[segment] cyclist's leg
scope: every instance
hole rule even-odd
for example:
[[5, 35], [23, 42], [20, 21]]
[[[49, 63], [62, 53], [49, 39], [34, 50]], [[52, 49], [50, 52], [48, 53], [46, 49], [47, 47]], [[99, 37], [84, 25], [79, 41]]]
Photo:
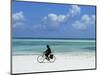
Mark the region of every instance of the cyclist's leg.
[[49, 54], [47, 54], [49, 53], [45, 54], [46, 59], [49, 61], [50, 59], [49, 58]]
[[48, 52], [47, 56], [48, 62], [50, 59], [50, 54]]
[[45, 56], [46, 60], [48, 56], [46, 53]]

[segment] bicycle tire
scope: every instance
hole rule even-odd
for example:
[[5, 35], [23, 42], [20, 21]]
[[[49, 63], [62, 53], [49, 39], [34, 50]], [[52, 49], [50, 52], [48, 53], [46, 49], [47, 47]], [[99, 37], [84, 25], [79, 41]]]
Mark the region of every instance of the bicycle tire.
[[42, 55], [41, 55], [37, 57], [37, 61], [40, 63], [43, 63], [45, 59]]
[[53, 54], [53, 59], [50, 59], [49, 62], [51, 63], [55, 62], [56, 58]]

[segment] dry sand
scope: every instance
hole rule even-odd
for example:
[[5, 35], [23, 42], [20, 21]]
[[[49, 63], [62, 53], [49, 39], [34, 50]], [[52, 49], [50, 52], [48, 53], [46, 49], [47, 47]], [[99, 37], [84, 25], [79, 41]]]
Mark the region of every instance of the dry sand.
[[12, 72], [15, 73], [22, 73], [33, 72], [37, 72], [52, 71], [67, 70], [83, 69], [88, 69], [95, 68], [95, 55], [92, 53], [85, 53], [81, 54], [75, 53], [77, 54], [55, 54], [56, 58], [56, 61], [54, 63], [50, 63], [47, 61], [44, 62], [46, 63], [40, 63], [37, 61], [37, 57], [40, 55], [23, 55], [13, 56], [12, 63]]

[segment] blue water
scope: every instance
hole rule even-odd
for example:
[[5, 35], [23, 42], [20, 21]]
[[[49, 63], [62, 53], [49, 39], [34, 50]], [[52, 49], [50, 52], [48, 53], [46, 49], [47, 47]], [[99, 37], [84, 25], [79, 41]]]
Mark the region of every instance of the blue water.
[[49, 44], [51, 49], [53, 53], [64, 53], [68, 52], [66, 53], [71, 52], [81, 52], [79, 53], [84, 52], [95, 52], [96, 47], [95, 44], [95, 40], [76, 40], [62, 39], [24, 39], [20, 38], [22, 39], [13, 39], [12, 42], [12, 51], [13, 55], [25, 55], [38, 54], [42, 54], [44, 50], [45, 52], [46, 49], [46, 45]]

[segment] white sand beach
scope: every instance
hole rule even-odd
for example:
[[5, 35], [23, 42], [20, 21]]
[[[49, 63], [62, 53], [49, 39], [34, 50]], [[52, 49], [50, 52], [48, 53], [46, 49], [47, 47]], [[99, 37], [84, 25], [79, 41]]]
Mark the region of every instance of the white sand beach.
[[15, 73], [22, 73], [33, 72], [37, 72], [52, 71], [67, 70], [83, 69], [89, 69], [93, 68], [91, 69], [95, 68], [95, 54], [93, 53], [81, 53], [83, 54], [78, 53], [74, 53], [72, 54], [68, 53], [66, 54], [55, 54], [56, 58], [56, 61], [53, 63], [46, 62], [44, 63], [40, 63], [37, 61], [37, 57], [40, 55], [22, 55], [24, 56], [20, 55], [16, 56], [12, 56], [13, 60], [12, 58], [12, 72]]

